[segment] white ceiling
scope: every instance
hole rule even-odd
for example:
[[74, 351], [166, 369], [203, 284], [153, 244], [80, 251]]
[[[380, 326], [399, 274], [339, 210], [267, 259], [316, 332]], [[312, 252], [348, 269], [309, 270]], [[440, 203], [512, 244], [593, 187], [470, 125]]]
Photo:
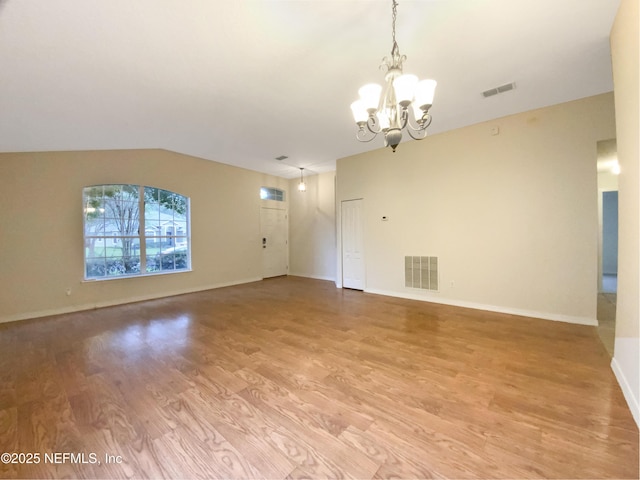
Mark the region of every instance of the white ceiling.
[[[299, 175], [298, 166], [314, 172], [332, 171], [338, 158], [382, 147], [382, 138], [366, 144], [357, 142], [349, 106], [363, 83], [384, 81], [378, 66], [391, 47], [391, 0], [30, 0], [0, 0], [0, 152], [34, 151], [161, 148], [289, 178]], [[430, 133], [436, 133], [519, 112], [613, 90], [608, 36], [620, 0], [399, 0], [396, 38], [402, 53], [408, 56], [404, 72], [438, 80]], [[480, 92], [513, 81], [518, 85], [513, 91], [485, 99]], [[287, 154], [284, 164], [273, 158]]]

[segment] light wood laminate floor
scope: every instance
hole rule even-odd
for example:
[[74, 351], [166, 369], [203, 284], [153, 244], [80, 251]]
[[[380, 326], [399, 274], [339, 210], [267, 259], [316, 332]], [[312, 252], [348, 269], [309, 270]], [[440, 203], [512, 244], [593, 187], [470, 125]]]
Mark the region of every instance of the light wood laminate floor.
[[[638, 478], [638, 431], [610, 368], [608, 355], [595, 328], [465, 309], [336, 289], [332, 282], [284, 277], [255, 283], [146, 302], [2, 325], [0, 329], [0, 452], [39, 454], [40, 464], [0, 464], [0, 475], [6, 478], [78, 477], [85, 478], [361, 478]], [[62, 452], [86, 455], [81, 457], [50, 456]]]
[[599, 293], [598, 296], [597, 305], [598, 333], [602, 342], [610, 357], [613, 357], [614, 352], [615, 338], [616, 305], [617, 301], [617, 293]]

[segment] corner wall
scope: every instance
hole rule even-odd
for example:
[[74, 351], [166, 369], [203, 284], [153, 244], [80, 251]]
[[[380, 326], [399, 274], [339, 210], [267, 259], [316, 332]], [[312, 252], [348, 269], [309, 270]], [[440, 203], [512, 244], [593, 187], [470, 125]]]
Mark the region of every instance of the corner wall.
[[[499, 119], [432, 136], [422, 141], [402, 143], [395, 154], [387, 148], [337, 160], [337, 206], [344, 200], [363, 198], [366, 277], [366, 291], [596, 326], [598, 242], [597, 197], [597, 141], [615, 137], [613, 94], [609, 93]], [[440, 274], [439, 291], [432, 292], [404, 287], [404, 256], [438, 256]], [[499, 127], [499, 135], [491, 135], [494, 127]], [[337, 277], [341, 278], [339, 259]]]
[[[125, 150], [121, 151], [94, 151], [23, 153], [0, 153], [0, 244], [2, 250], [0, 264], [0, 322], [93, 308], [259, 280], [262, 276], [259, 188], [264, 185], [287, 189], [287, 180], [163, 150]], [[149, 185], [177, 192], [191, 198], [192, 272], [97, 281], [83, 281], [82, 188], [89, 184], [125, 183]], [[71, 296], [66, 295], [66, 288], [71, 288]]]
[[618, 159], [621, 171], [618, 179], [619, 187], [618, 287], [614, 355], [612, 367], [636, 421], [640, 425], [640, 236], [640, 136], [640, 108], [639, 103], [640, 75], [640, 18], [638, 0], [622, 0], [611, 33], [611, 42], [616, 114]]
[[290, 266], [289, 273], [293, 275], [335, 281], [336, 264], [335, 197], [335, 172], [304, 177], [308, 189], [304, 192], [298, 192], [299, 179], [293, 179], [289, 181], [290, 219], [289, 223], [290, 235]]

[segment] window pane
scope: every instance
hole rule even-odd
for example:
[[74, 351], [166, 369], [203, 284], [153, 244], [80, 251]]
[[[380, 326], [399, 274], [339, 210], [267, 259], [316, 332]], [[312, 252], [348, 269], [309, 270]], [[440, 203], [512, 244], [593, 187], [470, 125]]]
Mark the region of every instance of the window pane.
[[158, 203], [145, 203], [145, 229], [154, 229], [158, 232], [160, 227], [161, 219], [159, 207]]
[[135, 274], [140, 273], [140, 259], [139, 255], [134, 255], [124, 260], [124, 264], [125, 272], [129, 274]]
[[98, 217], [91, 217], [85, 216], [85, 221], [84, 225], [85, 231], [85, 235], [93, 236], [104, 235], [104, 219], [102, 216]]
[[124, 236], [137, 235], [139, 227], [139, 208], [137, 203], [132, 203], [126, 202], [113, 206], [107, 207], [105, 214], [105, 231], [116, 232], [120, 236]]
[[161, 237], [146, 237], [146, 252], [148, 257], [154, 255], [159, 254], [162, 248]]
[[170, 242], [170, 246], [163, 248], [155, 258], [155, 264], [161, 271], [170, 270], [177, 270], [189, 268], [189, 260], [188, 243], [186, 237], [173, 237], [171, 238], [167, 238], [165, 244]]
[[148, 254], [146, 258], [146, 271], [147, 273], [158, 272], [161, 270], [160, 263], [160, 259], [159, 254], [150, 255]]
[[86, 277], [91, 278], [104, 277], [106, 274], [105, 262], [104, 258], [86, 258]]
[[175, 235], [180, 236], [186, 236], [187, 230], [187, 222], [185, 221], [176, 221], [174, 222], [175, 230]]
[[124, 262], [122, 256], [109, 256], [105, 258], [106, 276], [117, 276], [125, 274], [125, 269]]
[[85, 235], [99, 235], [103, 234], [104, 228], [104, 216], [103, 193], [103, 186], [98, 186], [83, 189], [83, 211], [84, 217]]
[[116, 256], [105, 257], [104, 261], [106, 269], [106, 275], [111, 276], [116, 276], [128, 274], [135, 274], [140, 272], [140, 260], [139, 256]]
[[154, 204], [158, 204], [159, 189], [152, 187], [145, 187], [144, 190], [145, 203]]
[[104, 256], [103, 238], [85, 238], [85, 258], [105, 257]]

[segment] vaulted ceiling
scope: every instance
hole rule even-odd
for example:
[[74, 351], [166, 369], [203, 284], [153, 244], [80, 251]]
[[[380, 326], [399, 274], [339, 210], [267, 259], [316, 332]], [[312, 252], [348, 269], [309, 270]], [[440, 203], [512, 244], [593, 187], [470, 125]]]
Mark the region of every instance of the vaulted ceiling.
[[[391, 48], [391, 0], [0, 0], [0, 152], [30, 151], [161, 148], [284, 177], [296, 177], [300, 166], [314, 172], [332, 171], [338, 158], [382, 147], [382, 138], [368, 143], [357, 143], [349, 106], [364, 83], [384, 81], [378, 65]], [[430, 133], [437, 133], [519, 112], [607, 92], [613, 89], [608, 35], [620, 0], [399, 0], [396, 38], [401, 52], [407, 56], [404, 72], [438, 80]], [[481, 91], [515, 81], [515, 90], [484, 99]], [[289, 156], [285, 161], [274, 160], [281, 155]]]

